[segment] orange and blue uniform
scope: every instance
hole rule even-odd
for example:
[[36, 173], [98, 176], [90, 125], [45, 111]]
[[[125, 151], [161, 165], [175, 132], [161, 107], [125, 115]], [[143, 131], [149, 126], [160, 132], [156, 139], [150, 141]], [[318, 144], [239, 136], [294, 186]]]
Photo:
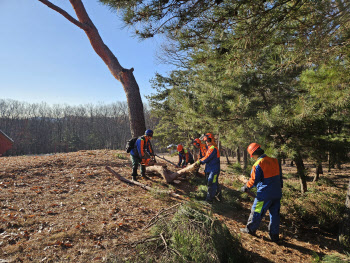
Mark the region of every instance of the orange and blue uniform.
[[251, 213], [248, 220], [247, 227], [250, 232], [255, 233], [259, 226], [262, 219], [267, 211], [269, 209], [270, 218], [269, 231], [271, 236], [279, 236], [280, 210], [280, 202], [282, 195], [283, 182], [281, 168], [277, 159], [269, 157], [265, 154], [262, 154], [257, 160], [252, 167], [250, 180], [246, 184], [248, 188], [257, 187], [257, 195], [252, 206]]
[[209, 173], [207, 181], [208, 187], [208, 191], [206, 200], [208, 201], [212, 201], [219, 189], [218, 176], [219, 178], [220, 170], [220, 154], [218, 148], [214, 145], [209, 145], [205, 156], [199, 160], [201, 164], [206, 164], [205, 170], [208, 174]]
[[205, 144], [201, 143], [199, 145], [199, 151], [200, 149], [199, 154], [199, 159], [201, 159], [205, 157], [206, 156], [207, 148]]
[[182, 166], [182, 167], [187, 165], [189, 163], [194, 163], [193, 157], [191, 153], [188, 150], [184, 149], [182, 151], [178, 152], [179, 158], [178, 166]]
[[141, 174], [144, 176], [146, 172], [146, 167], [144, 166], [148, 165], [148, 164], [150, 160], [150, 156], [154, 155], [153, 153], [151, 144], [149, 138], [146, 136], [140, 136], [135, 143], [135, 145], [133, 149], [131, 149], [130, 153], [132, 161], [133, 171], [132, 176], [136, 178], [137, 174], [138, 165], [141, 164]]

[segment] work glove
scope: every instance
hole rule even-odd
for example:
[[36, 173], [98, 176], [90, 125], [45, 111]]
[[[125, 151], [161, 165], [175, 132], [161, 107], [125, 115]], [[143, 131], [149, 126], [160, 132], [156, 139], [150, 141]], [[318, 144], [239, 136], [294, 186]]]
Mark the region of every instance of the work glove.
[[196, 164], [196, 165], [200, 165], [201, 164], [199, 159], [198, 161], [197, 159]]
[[245, 183], [244, 187], [243, 185], [240, 190], [242, 191], [240, 192], [245, 192], [249, 189]]

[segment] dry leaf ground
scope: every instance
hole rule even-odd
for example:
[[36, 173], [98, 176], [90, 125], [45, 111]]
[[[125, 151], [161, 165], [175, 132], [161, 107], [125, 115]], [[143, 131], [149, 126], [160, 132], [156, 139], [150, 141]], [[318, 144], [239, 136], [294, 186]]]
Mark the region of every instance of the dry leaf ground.
[[[135, 246], [149, 235], [148, 229], [144, 229], [151, 220], [162, 209], [187, 200], [190, 192], [195, 191], [194, 186], [185, 181], [177, 185], [167, 185], [159, 175], [150, 175], [150, 180], [140, 179], [139, 181], [153, 187], [175, 191], [184, 197], [179, 199], [159, 195], [119, 181], [106, 170], [104, 166], [110, 166], [121, 175], [130, 179], [131, 168], [128, 155], [122, 151], [102, 150], [94, 150], [38, 156], [0, 157], [0, 262], [88, 262], [125, 261], [131, 258], [136, 252]], [[243, 246], [251, 256], [252, 262], [311, 262], [313, 252], [321, 255], [341, 253], [336, 241], [336, 234], [328, 233], [310, 225], [293, 225], [292, 217], [281, 221], [281, 231], [283, 238], [280, 244], [270, 243], [267, 238], [267, 219], [263, 224], [255, 237], [242, 234], [241, 239]], [[250, 211], [251, 199], [242, 199], [243, 210], [234, 209], [222, 212], [215, 210], [214, 215], [223, 221], [229, 228], [231, 233], [239, 235], [239, 228], [244, 226]], [[343, 185], [347, 183], [349, 170], [347, 165], [347, 169], [335, 170], [329, 176], [335, 179], [340, 191], [345, 192]], [[222, 172], [221, 181], [224, 187], [232, 188], [232, 181], [236, 180], [232, 173]], [[293, 173], [295, 168], [285, 166], [284, 171]], [[222, 157], [223, 170], [226, 170], [225, 161]], [[176, 162], [176, 157], [168, 157], [171, 160]]]

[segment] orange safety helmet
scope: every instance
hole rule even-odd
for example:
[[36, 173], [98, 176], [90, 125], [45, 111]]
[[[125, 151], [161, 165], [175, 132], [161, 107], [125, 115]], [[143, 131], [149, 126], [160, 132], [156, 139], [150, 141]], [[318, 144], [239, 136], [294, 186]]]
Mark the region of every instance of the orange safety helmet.
[[183, 146], [180, 144], [178, 144], [177, 149], [177, 151], [181, 152], [183, 150]]
[[212, 140], [209, 136], [205, 135], [203, 139], [203, 140], [207, 142], [211, 142]]
[[257, 143], [252, 143], [248, 146], [247, 151], [250, 155], [250, 157], [252, 157], [254, 152], [259, 148], [262, 146]]
[[212, 142], [213, 140], [214, 142], [214, 137], [212, 133], [206, 133], [206, 136], [210, 138]]
[[199, 138], [197, 138], [193, 140], [193, 144], [196, 145], [198, 144], [199, 146], [201, 142]]

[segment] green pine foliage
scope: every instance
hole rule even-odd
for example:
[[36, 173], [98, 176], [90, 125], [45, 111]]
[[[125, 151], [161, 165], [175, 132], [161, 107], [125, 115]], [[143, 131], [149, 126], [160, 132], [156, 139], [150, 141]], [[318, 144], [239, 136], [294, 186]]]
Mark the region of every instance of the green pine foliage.
[[318, 163], [327, 159], [339, 165], [347, 160], [349, 150], [349, 84], [350, 4], [346, 1], [316, 1], [312, 0], [300, 1], [291, 0], [261, 1], [250, 0], [246, 1], [213, 0], [195, 1], [165, 1], [161, 0], [143, 1], [134, 1], [102, 0], [112, 8], [121, 10], [126, 24], [135, 28], [135, 32], [142, 38], [146, 38], [163, 33], [174, 45], [168, 60], [176, 64], [171, 58], [180, 56], [185, 59], [178, 63], [179, 67], [167, 76], [157, 75], [152, 82], [156, 92], [149, 97], [152, 113], [159, 117], [160, 121], [156, 130], [164, 147], [170, 141], [183, 142], [209, 131], [220, 136], [221, 145], [227, 148], [247, 147], [251, 141], [257, 141], [275, 157], [288, 157], [294, 159], [297, 165], [303, 191], [307, 190], [303, 159], [308, 158]]
[[[152, 236], [157, 237], [154, 242], [150, 242], [144, 245], [138, 247], [139, 255], [136, 261], [141, 262], [249, 262], [240, 243], [238, 237], [232, 236], [227, 227], [218, 220], [203, 211], [198, 205], [192, 204], [186, 204], [179, 207], [175, 214], [159, 220], [152, 230]], [[163, 251], [163, 253], [156, 253], [161, 258], [152, 258], [156, 251]]]

